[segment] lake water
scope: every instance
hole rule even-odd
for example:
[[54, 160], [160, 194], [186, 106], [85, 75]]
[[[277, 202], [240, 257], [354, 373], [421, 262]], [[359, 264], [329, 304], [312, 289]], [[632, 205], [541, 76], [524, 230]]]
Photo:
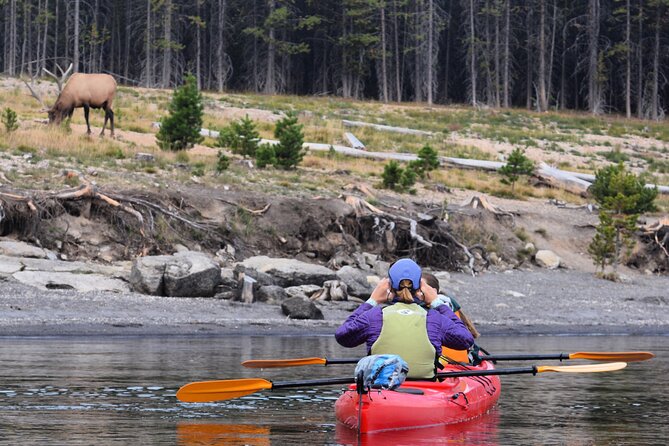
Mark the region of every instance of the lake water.
[[[394, 444], [531, 445], [663, 445], [669, 442], [669, 337], [484, 337], [479, 343], [494, 353], [555, 353], [559, 352], [651, 350], [658, 356], [649, 362], [631, 363], [622, 371], [597, 374], [551, 374], [502, 376], [502, 393], [498, 406], [483, 418], [468, 424], [402, 433], [364, 436], [361, 440], [336, 424], [333, 407], [342, 386], [292, 389], [254, 394], [240, 399], [208, 404], [185, 404], [177, 401], [174, 394], [180, 386], [191, 381], [251, 377], [286, 380], [341, 376], [352, 373], [353, 365], [317, 366], [287, 369], [257, 370], [241, 368], [240, 362], [247, 359], [306, 357], [354, 357], [363, 351], [340, 348], [331, 337], [244, 337], [173, 337], [1, 338], [0, 343], [0, 444], [134, 445], [334, 445], [345, 444], [390, 445]], [[559, 364], [552, 360], [541, 364]]]

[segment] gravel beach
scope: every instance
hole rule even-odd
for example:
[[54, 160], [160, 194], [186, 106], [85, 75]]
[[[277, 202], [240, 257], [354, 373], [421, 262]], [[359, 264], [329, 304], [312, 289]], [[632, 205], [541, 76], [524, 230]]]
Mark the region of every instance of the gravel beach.
[[[125, 335], [225, 335], [244, 334], [329, 335], [350, 313], [339, 305], [326, 302], [320, 307], [325, 320], [289, 320], [282, 312], [280, 306], [257, 303], [247, 304], [212, 298], [174, 298], [104, 292], [79, 293], [67, 290], [42, 290], [10, 281], [0, 282], [0, 336]], [[446, 290], [457, 298], [466, 312], [484, 335], [532, 334], [537, 335], [618, 334], [669, 335], [669, 277], [631, 275], [621, 284], [595, 278], [592, 274], [566, 270], [513, 271], [502, 273], [487, 273], [474, 277], [463, 274], [453, 274]]]

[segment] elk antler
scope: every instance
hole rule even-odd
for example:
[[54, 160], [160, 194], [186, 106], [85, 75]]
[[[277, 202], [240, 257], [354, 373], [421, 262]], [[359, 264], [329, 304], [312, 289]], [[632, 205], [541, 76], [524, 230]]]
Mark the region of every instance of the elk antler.
[[73, 68], [73, 64], [71, 63], [66, 71], [63, 71], [59, 64], [55, 64], [61, 74], [60, 78], [45, 68], [43, 68], [43, 71], [50, 76], [55, 80], [58, 86], [59, 94], [62, 92], [63, 85], [67, 79], [71, 72]]
[[43, 109], [44, 110], [48, 110], [48, 108], [44, 103], [41, 97], [35, 90], [33, 87], [34, 82], [36, 78], [36, 75], [32, 75], [30, 84], [24, 80], [23, 81], [30, 91], [33, 97], [42, 105]]

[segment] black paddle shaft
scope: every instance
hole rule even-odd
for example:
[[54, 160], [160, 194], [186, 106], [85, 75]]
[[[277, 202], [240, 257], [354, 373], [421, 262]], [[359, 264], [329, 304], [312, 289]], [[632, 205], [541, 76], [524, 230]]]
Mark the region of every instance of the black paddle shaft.
[[[537, 374], [537, 368], [533, 366], [528, 367], [486, 370], [467, 370], [452, 372], [437, 373], [438, 378], [460, 377], [477, 376], [501, 375], [522, 374]], [[355, 382], [355, 377], [342, 377], [340, 378], [332, 378], [308, 380], [290, 381], [284, 381], [272, 382], [272, 390], [282, 388], [320, 386], [331, 385], [350, 384]]]
[[469, 370], [453, 372], [448, 372], [438, 373], [436, 377], [440, 378], [460, 377], [479, 376], [502, 375], [523, 374], [531, 374], [535, 375], [539, 372], [536, 366], [531, 366], [529, 367], [501, 369], [485, 370]]
[[539, 360], [566, 360], [570, 359], [570, 354], [566, 353], [561, 353], [557, 354], [513, 354], [491, 355], [481, 356], [481, 359], [494, 362], [498, 361]]

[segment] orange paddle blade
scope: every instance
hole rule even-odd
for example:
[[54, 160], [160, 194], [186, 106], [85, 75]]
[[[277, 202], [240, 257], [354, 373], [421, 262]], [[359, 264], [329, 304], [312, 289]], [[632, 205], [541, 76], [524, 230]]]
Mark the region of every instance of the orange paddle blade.
[[183, 386], [179, 389], [176, 395], [177, 399], [183, 402], [208, 402], [233, 399], [254, 393], [263, 390], [272, 390], [272, 382], [270, 381], [258, 378], [247, 378], [245, 379], [221, 380], [197, 382], [190, 383]]
[[326, 365], [327, 361], [325, 358], [319, 358], [314, 357], [310, 358], [283, 359], [277, 360], [249, 360], [242, 362], [242, 366], [249, 368], [269, 368], [292, 367], [311, 365]]
[[537, 373], [548, 372], [573, 373], [609, 372], [623, 369], [628, 365], [624, 362], [613, 362], [615, 363], [593, 364], [566, 366], [536, 366]]
[[600, 361], [616, 361], [633, 362], [649, 360], [655, 357], [654, 353], [638, 351], [639, 352], [577, 352], [569, 354], [569, 359], [584, 359]]

